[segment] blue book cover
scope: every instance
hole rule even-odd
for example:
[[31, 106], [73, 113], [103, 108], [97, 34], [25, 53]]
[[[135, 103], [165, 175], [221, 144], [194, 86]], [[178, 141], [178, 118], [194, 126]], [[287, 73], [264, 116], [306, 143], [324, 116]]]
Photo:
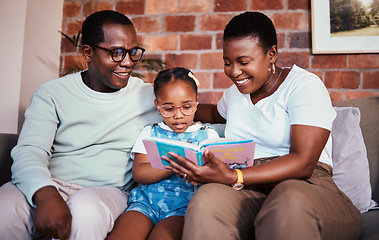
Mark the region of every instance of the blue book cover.
[[164, 167], [169, 164], [160, 158], [163, 156], [169, 156], [167, 152], [174, 152], [186, 158], [195, 164], [202, 166], [206, 164], [207, 162], [202, 153], [206, 150], [211, 151], [215, 156], [217, 158], [227, 164], [230, 169], [243, 168], [254, 165], [254, 155], [256, 142], [252, 139], [228, 139], [224, 138], [214, 139], [208, 139], [197, 145], [185, 142], [175, 140], [158, 138], [143, 139], [144, 146], [151, 164], [154, 168], [165, 169]]

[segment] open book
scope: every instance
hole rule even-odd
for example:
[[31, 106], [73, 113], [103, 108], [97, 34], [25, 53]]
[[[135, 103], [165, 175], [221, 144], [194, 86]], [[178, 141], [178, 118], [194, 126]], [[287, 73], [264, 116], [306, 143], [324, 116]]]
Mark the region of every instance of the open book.
[[227, 164], [230, 169], [243, 168], [253, 165], [255, 148], [256, 142], [252, 139], [228, 139], [224, 138], [212, 139], [208, 139], [203, 141], [198, 145], [170, 139], [154, 138], [143, 139], [143, 142], [152, 167], [162, 169], [167, 165], [169, 165], [169, 163], [161, 159], [162, 156], [169, 156], [167, 152], [174, 152], [185, 157], [194, 163], [201, 166], [207, 163], [206, 159], [202, 157], [205, 150], [210, 150], [215, 156], [217, 158]]

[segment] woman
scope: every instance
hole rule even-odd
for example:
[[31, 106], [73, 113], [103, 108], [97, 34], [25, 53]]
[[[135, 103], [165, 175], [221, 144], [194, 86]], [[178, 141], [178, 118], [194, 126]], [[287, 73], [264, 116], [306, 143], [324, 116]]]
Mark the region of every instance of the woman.
[[276, 64], [278, 56], [276, 31], [271, 20], [264, 14], [257, 12], [246, 12], [233, 18], [227, 25], [224, 31], [223, 56], [225, 73], [235, 84], [225, 91], [217, 106], [209, 105], [199, 107], [197, 119], [206, 122], [226, 122], [225, 137], [230, 138], [237, 137], [254, 138], [257, 142], [255, 156], [255, 166], [239, 170], [230, 170], [210, 153], [204, 153], [210, 162], [204, 167], [197, 166], [175, 153], [169, 153], [179, 164], [167, 157], [163, 158], [172, 165], [168, 168], [195, 184], [200, 183], [208, 183], [197, 191], [190, 202], [185, 218], [183, 239], [281, 239], [359, 239], [361, 224], [360, 214], [349, 198], [340, 191], [332, 180], [332, 170], [330, 130], [336, 114], [332, 106], [326, 88], [317, 76], [294, 65], [290, 68], [279, 68]]

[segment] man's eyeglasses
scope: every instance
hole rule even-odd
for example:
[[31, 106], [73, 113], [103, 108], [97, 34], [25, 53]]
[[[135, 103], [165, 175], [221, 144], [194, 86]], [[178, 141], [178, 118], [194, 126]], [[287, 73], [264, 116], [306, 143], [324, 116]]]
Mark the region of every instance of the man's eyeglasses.
[[125, 57], [127, 53], [128, 53], [131, 59], [131, 60], [135, 62], [140, 60], [142, 57], [145, 51], [145, 49], [140, 47], [135, 47], [131, 49], [120, 48], [110, 49], [109, 49], [96, 45], [91, 46], [94, 47], [107, 51], [111, 54], [112, 60], [115, 62], [121, 62]]
[[176, 106], [167, 104], [159, 106], [158, 105], [158, 109], [163, 117], [171, 117], [173, 116], [177, 113], [177, 109], [179, 109], [183, 115], [189, 116], [195, 113], [197, 109], [198, 102], [187, 102], [189, 103], [185, 103], [180, 106]]

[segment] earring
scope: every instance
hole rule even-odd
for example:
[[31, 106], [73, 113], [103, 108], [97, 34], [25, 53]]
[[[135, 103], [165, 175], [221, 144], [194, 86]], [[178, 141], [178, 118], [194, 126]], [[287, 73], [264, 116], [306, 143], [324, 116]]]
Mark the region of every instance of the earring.
[[275, 64], [273, 62], [272, 67], [272, 71], [274, 75], [276, 70], [275, 68]]

